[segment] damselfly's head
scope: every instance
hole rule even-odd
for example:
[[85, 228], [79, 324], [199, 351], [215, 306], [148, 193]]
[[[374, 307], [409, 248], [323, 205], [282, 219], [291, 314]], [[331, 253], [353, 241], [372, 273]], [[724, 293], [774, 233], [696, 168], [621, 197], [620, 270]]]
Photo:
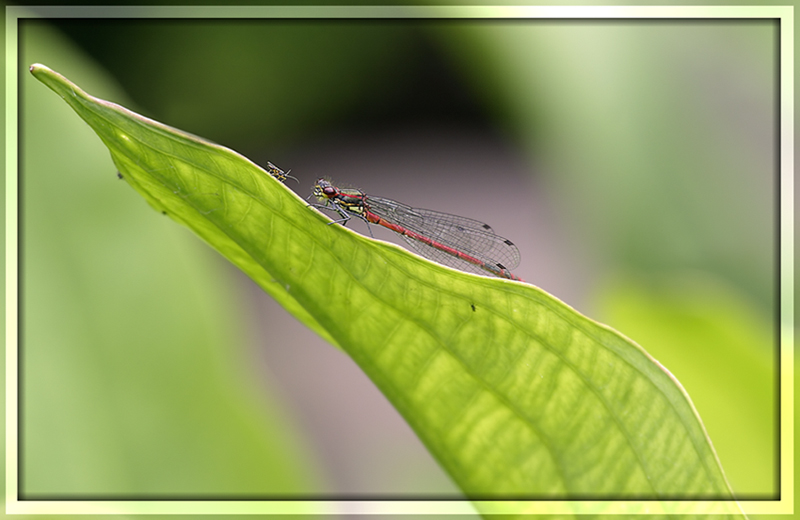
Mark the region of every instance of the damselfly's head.
[[319, 200], [324, 202], [331, 199], [335, 197], [339, 194], [339, 190], [329, 181], [325, 179], [319, 179], [316, 183], [313, 189], [313, 195]]

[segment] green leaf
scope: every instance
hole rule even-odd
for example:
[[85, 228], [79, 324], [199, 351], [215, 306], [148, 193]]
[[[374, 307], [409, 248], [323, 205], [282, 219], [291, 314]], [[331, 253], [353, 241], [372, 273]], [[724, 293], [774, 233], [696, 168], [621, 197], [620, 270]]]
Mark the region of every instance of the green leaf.
[[732, 495], [707, 435], [687, 395], [670, 374], [638, 346], [616, 332], [589, 319], [532, 285], [457, 272], [427, 261], [393, 245], [366, 238], [328, 220], [261, 169], [235, 152], [147, 119], [111, 103], [91, 97], [63, 77], [41, 65], [33, 65], [32, 74], [61, 96], [99, 134], [126, 180], [155, 208], [188, 227], [248, 274], [301, 321], [347, 352], [393, 403], [452, 477], [472, 499], [704, 498], [727, 499]]

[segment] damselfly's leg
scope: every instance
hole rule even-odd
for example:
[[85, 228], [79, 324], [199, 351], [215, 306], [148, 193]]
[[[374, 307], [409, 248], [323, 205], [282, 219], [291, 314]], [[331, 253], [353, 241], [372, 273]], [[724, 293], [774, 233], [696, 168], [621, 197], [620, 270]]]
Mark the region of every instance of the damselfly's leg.
[[342, 215], [343, 219], [332, 222], [328, 224], [337, 223], [341, 223], [344, 227], [348, 221], [354, 216], [364, 221], [370, 234], [370, 237], [374, 239], [375, 238], [372, 232], [369, 220], [363, 215], [359, 213], [354, 213], [348, 212], [338, 204], [336, 200], [330, 200], [331, 203], [336, 209], [339, 214]]
[[[359, 218], [364, 221], [368, 230], [370, 234], [370, 237], [374, 239], [375, 238], [373, 233], [372, 232], [369, 220], [367, 218], [360, 214], [352, 214], [353, 215]], [[352, 215], [351, 214], [347, 214], [350, 215]]]
[[[308, 207], [313, 207], [330, 211], [336, 211], [342, 218], [328, 223], [328, 225], [336, 223], [340, 223], [342, 226], [346, 226], [347, 222], [354, 216], [358, 217], [366, 223], [368, 231], [370, 232], [370, 237], [374, 239], [369, 220], [362, 214], [349, 212], [338, 204], [336, 200], [329, 199], [323, 204], [310, 203]], [[306, 200], [311, 199], [310, 195]]]
[[335, 202], [331, 202], [333, 207], [329, 207], [329, 204], [319, 204], [313, 203], [309, 204], [309, 207], [319, 208], [320, 209], [330, 211], [336, 211], [342, 218], [338, 220], [334, 220], [328, 223], [328, 225], [336, 223], [340, 223], [344, 226], [352, 217], [344, 209], [338, 206]]

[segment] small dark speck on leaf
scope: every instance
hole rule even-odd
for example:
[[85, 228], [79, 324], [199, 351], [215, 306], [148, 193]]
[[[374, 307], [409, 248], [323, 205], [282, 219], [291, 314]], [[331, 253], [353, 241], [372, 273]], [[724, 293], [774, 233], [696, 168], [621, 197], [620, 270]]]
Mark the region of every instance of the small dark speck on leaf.
[[166, 211], [162, 211], [163, 216], [164, 215], [167, 215], [167, 212]]
[[117, 172], [117, 176], [119, 179], [123, 179], [124, 178], [120, 171]]
[[475, 312], [476, 312], [476, 306], [473, 304], [471, 304], [472, 311]]

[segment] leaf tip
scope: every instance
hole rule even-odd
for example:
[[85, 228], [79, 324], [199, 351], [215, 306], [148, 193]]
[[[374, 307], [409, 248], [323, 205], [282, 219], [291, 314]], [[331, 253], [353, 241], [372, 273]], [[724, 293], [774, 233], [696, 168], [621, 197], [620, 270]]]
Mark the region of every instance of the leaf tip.
[[35, 77], [39, 72], [44, 71], [49, 71], [51, 70], [47, 67], [43, 65], [38, 63], [33, 63], [35, 64], [30, 65], [29, 70]]
[[35, 63], [29, 67], [30, 72], [41, 82], [70, 103], [69, 98], [88, 98], [89, 96], [70, 81], [62, 75], [46, 66], [38, 63]]
[[48, 67], [39, 63], [34, 63], [28, 68], [32, 75], [42, 82], [49, 86], [53, 79], [60, 79], [66, 82], [66, 79], [62, 76]]

